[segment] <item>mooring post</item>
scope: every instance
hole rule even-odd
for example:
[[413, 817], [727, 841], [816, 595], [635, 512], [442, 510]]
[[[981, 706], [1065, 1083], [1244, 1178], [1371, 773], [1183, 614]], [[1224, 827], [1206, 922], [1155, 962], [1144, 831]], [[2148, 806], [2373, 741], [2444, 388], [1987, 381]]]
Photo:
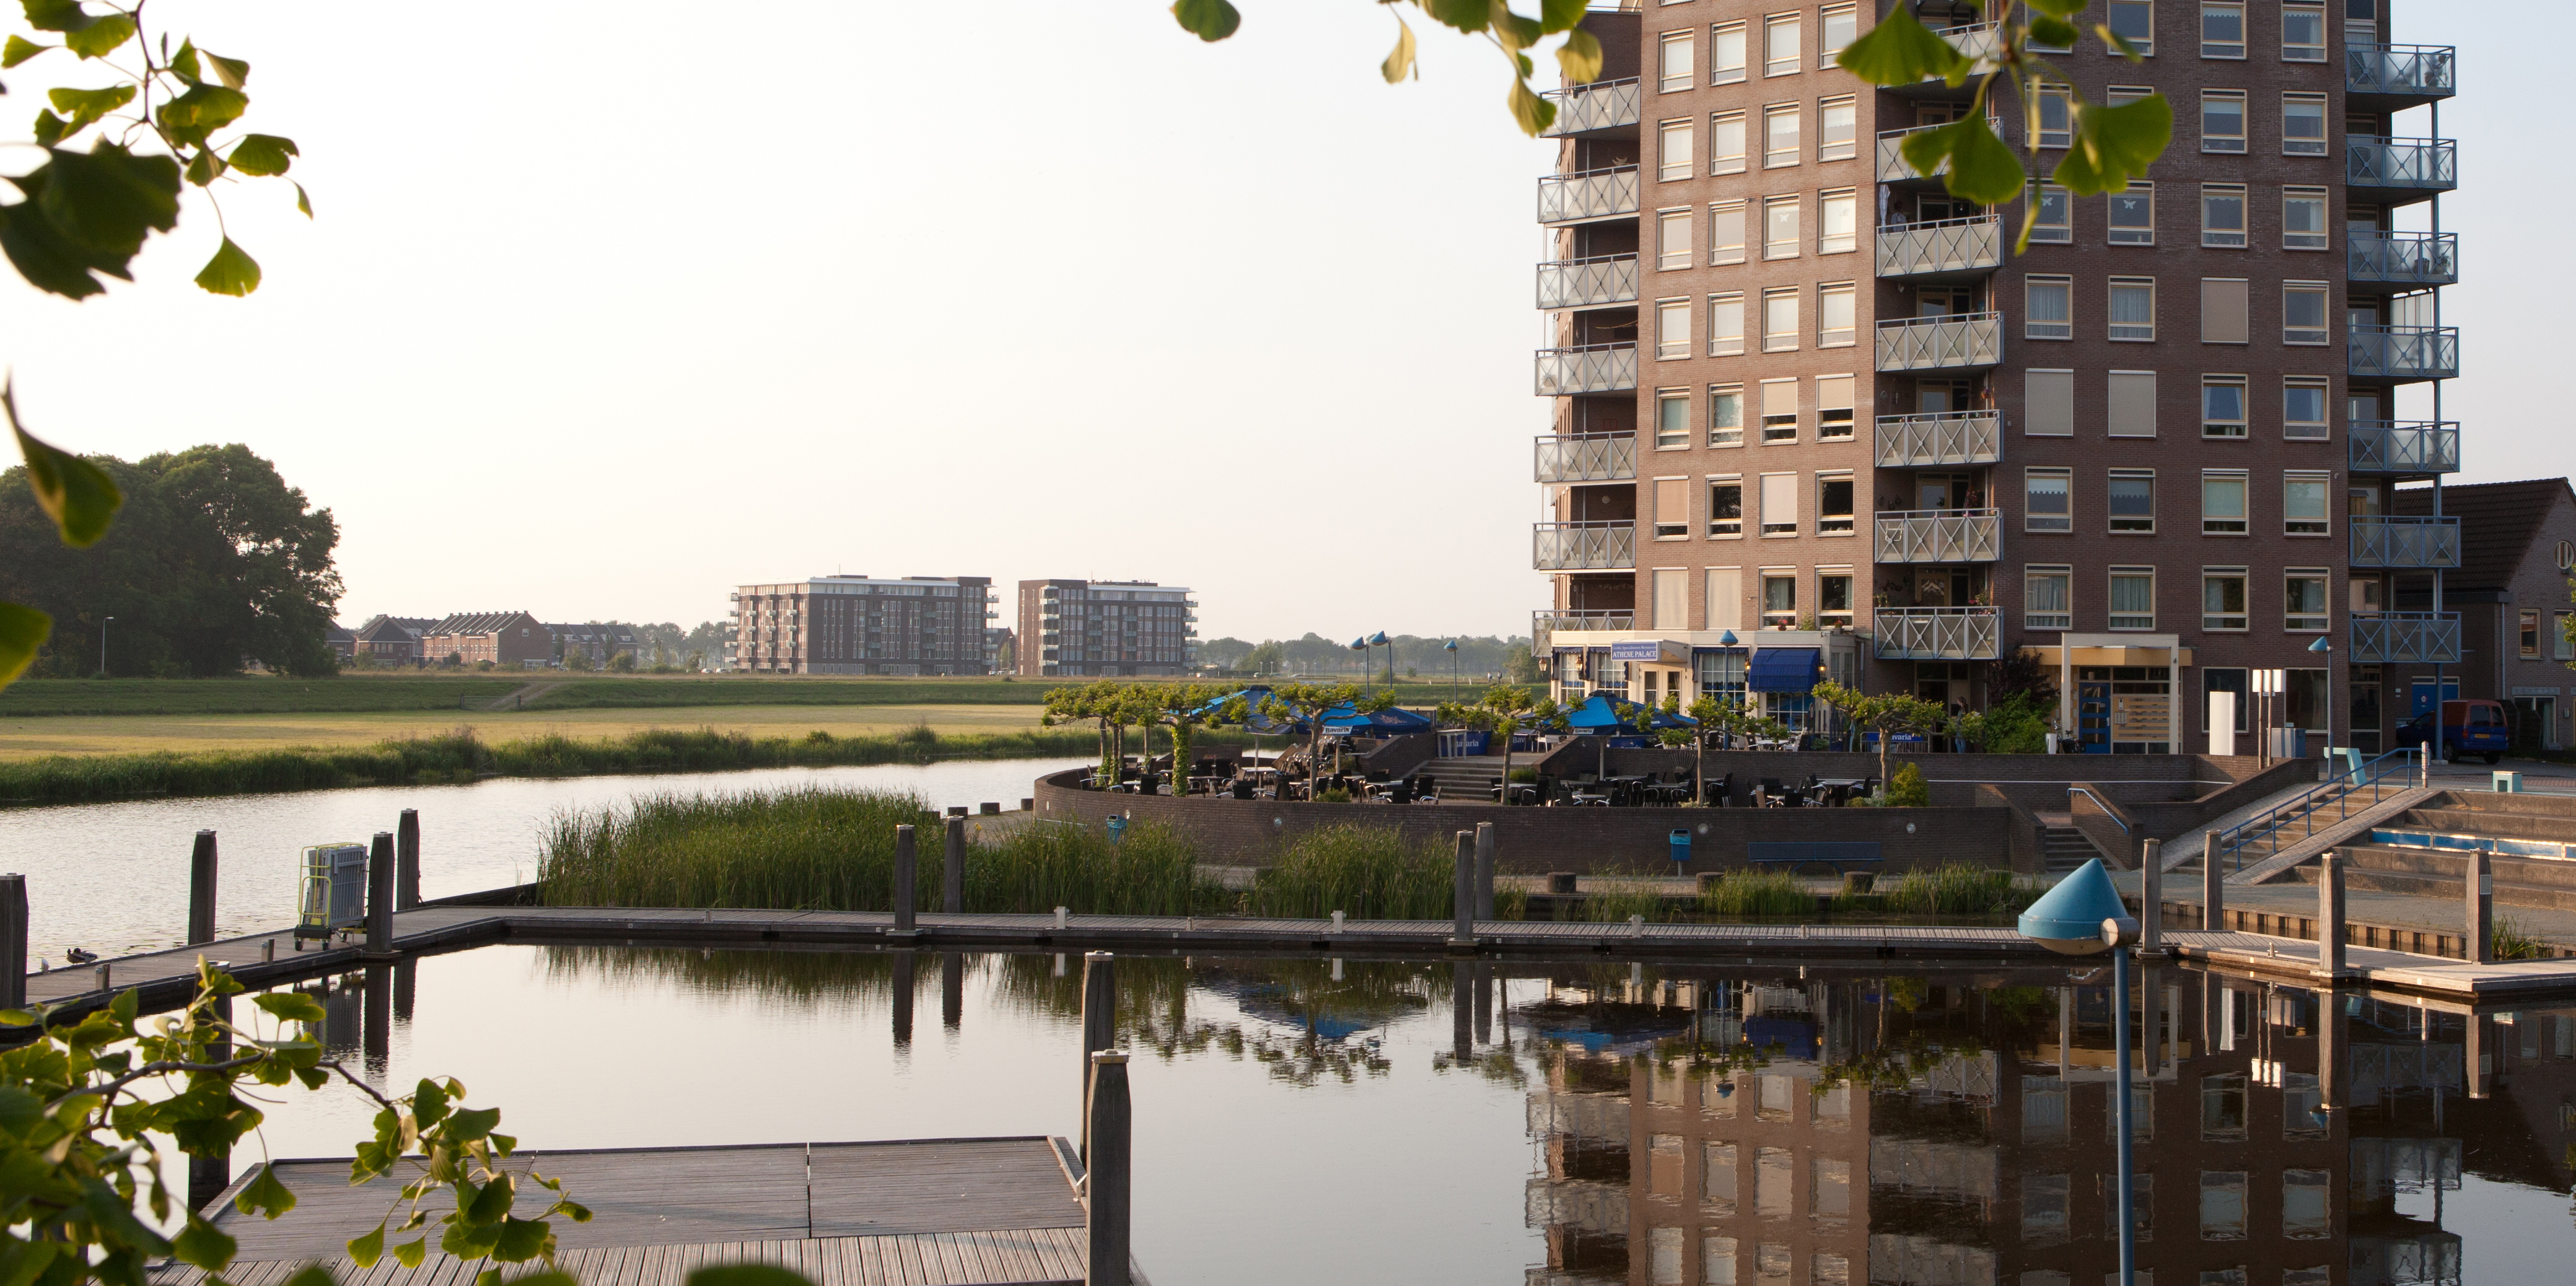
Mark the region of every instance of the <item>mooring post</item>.
[[201, 830], [196, 833], [191, 861], [190, 900], [187, 927], [187, 945], [210, 943], [215, 937], [217, 886], [217, 833], [212, 830]]
[[392, 932], [394, 877], [394, 859], [393, 836], [391, 832], [378, 832], [373, 838], [367, 866], [368, 888], [366, 907], [366, 955], [382, 957], [392, 954]]
[[394, 1003], [393, 966], [385, 964], [371, 964], [366, 967], [362, 1020], [362, 1041], [366, 1072], [381, 1085], [389, 1070], [390, 1042]]
[[2487, 850], [2481, 849], [2469, 854], [2464, 877], [2466, 920], [2464, 938], [2464, 960], [2476, 964], [2492, 963], [2493, 899], [2493, 875], [2491, 855]]
[[1472, 997], [1473, 993], [1472, 962], [1458, 961], [1452, 964], [1453, 1058], [1456, 1064], [1462, 1067], [1472, 1058]]
[[[204, 1212], [230, 1183], [229, 1148], [211, 1155], [191, 1155], [188, 1160], [188, 1201], [191, 1209]], [[209, 1062], [221, 1063], [229, 1060], [233, 1052], [229, 1039], [218, 1039], [208, 1046], [206, 1053]], [[219, 996], [211, 1000], [210, 1009], [213, 1017], [228, 1024], [232, 1016], [231, 997]]]
[[962, 1026], [963, 983], [963, 957], [959, 952], [942, 953], [942, 1026], [949, 1031], [959, 1031]]
[[966, 818], [959, 816], [946, 818], [944, 829], [943, 911], [950, 914], [962, 914], [965, 888]]
[[916, 849], [915, 826], [906, 824], [896, 826], [892, 897], [894, 932], [910, 934], [915, 931], [916, 901]]
[[2224, 873], [2220, 868], [2219, 833], [2213, 829], [2205, 834], [2202, 870], [2203, 897], [2202, 928], [2212, 931], [2224, 931], [2226, 927], [2224, 908]]
[[397, 877], [396, 906], [400, 909], [411, 909], [421, 903], [420, 834], [417, 809], [402, 809], [399, 814], [397, 830]]
[[26, 974], [28, 947], [28, 904], [23, 873], [0, 874], [0, 1008], [24, 1009], [27, 1001]]
[[1473, 945], [1475, 938], [1475, 871], [1474, 832], [1466, 830], [1456, 831], [1453, 890], [1453, 905], [1454, 919], [1452, 945]]
[[2319, 859], [2319, 909], [2317, 923], [2319, 950], [2317, 977], [2329, 981], [2342, 977], [2345, 972], [2346, 950], [2346, 903], [2342, 855], [2330, 850]]
[[1495, 918], [1496, 838], [1494, 823], [1480, 821], [1475, 828], [1476, 874], [1476, 919], [1489, 920]]
[[916, 983], [915, 978], [916, 963], [915, 953], [907, 948], [894, 952], [892, 991], [893, 1044], [899, 1049], [906, 1049], [911, 1044]]
[[2140, 933], [2136, 951], [2143, 957], [2151, 958], [2162, 954], [2161, 930], [2163, 897], [2161, 840], [2150, 838], [2144, 841], [2141, 865], [2141, 903], [2139, 915]]
[[1087, 1255], [1086, 1286], [1131, 1286], [1130, 1199], [1132, 1180], [1132, 1113], [1126, 1055], [1111, 1049], [1090, 1054], [1085, 1132], [1090, 1144], [1085, 1166]]

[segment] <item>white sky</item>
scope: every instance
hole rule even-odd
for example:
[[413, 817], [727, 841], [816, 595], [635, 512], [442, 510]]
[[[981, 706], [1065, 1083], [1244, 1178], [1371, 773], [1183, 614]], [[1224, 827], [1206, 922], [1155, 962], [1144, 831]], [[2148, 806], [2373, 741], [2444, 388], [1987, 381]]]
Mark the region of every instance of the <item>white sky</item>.
[[[1375, 74], [1394, 26], [1365, 0], [1244, 0], [1244, 30], [1213, 47], [1182, 34], [1157, 0], [993, 0], [978, 5], [527, 3], [472, 25], [412, 4], [154, 2], [154, 21], [253, 64], [251, 128], [295, 137], [320, 219], [305, 224], [281, 183], [230, 190], [224, 216], [268, 274], [248, 301], [205, 296], [188, 282], [217, 235], [202, 203], [107, 296], [74, 306], [7, 280], [0, 324], [29, 423], [63, 447], [134, 457], [203, 442], [245, 441], [342, 523], [343, 618], [523, 607], [546, 619], [709, 620], [734, 584], [832, 573], [1148, 578], [1199, 590], [1203, 636], [1524, 631], [1546, 583], [1528, 568], [1529, 441], [1548, 421], [1531, 390], [1533, 183], [1552, 155], [1509, 124], [1500, 56], [1481, 43], [1423, 29], [1424, 81], [1388, 88]], [[2442, 113], [2465, 179], [2443, 222], [2462, 234], [2465, 282], [2446, 298], [2468, 375], [2447, 394], [2474, 481], [2566, 473], [2568, 433], [2541, 395], [2567, 344], [2548, 282], [2562, 279], [2571, 165], [2555, 132], [2568, 11], [2534, 2], [2403, 3], [2394, 39], [2460, 44], [2464, 94]], [[20, 118], [46, 83], [100, 83], [54, 54], [4, 78]]]

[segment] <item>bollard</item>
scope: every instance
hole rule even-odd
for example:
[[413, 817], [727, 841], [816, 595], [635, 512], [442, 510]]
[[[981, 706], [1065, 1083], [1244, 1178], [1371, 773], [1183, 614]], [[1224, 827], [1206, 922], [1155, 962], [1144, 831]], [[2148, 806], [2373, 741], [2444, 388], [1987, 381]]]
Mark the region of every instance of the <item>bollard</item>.
[[966, 819], [962, 816], [952, 816], [946, 820], [944, 828], [943, 877], [943, 911], [950, 914], [962, 913], [965, 887]]
[[1087, 1264], [1085, 1286], [1131, 1286], [1129, 1234], [1132, 1163], [1132, 1110], [1127, 1073], [1127, 1056], [1111, 1050], [1094, 1053], [1089, 1059], [1085, 1132], [1090, 1144], [1085, 1162]]
[[1475, 874], [1474, 836], [1472, 831], [1457, 831], [1454, 864], [1453, 899], [1454, 926], [1451, 945], [1470, 945], [1474, 942]]
[[1090, 1072], [1093, 1054], [1113, 1050], [1115, 1042], [1116, 997], [1115, 984], [1115, 956], [1109, 952], [1087, 952], [1084, 956], [1081, 1001], [1080, 1032], [1084, 1082], [1086, 1133], [1082, 1143], [1086, 1164], [1089, 1156], [1088, 1105]]
[[2205, 834], [2202, 877], [2203, 889], [2202, 928], [2211, 931], [2224, 931], [2226, 927], [2224, 908], [2224, 873], [2220, 870], [2219, 833], [2213, 829]]
[[916, 901], [915, 883], [916, 863], [915, 827], [911, 825], [898, 825], [896, 831], [892, 897], [894, 932], [909, 934], [915, 931]]
[[398, 909], [410, 909], [421, 904], [420, 833], [417, 809], [400, 810], [396, 835], [396, 905]]
[[98, 989], [102, 992], [113, 992], [113, 985], [111, 970], [111, 964], [107, 962], [99, 962], [94, 969], [94, 974]]
[[1497, 856], [1497, 841], [1494, 823], [1480, 821], [1475, 828], [1476, 874], [1476, 917], [1481, 920], [1495, 919], [1495, 891]]
[[2152, 1081], [2161, 1066], [2163, 1021], [2162, 1014], [2162, 990], [2157, 968], [2150, 966], [2142, 969], [2139, 996], [2139, 1015], [2141, 1062], [2142, 1074]]
[[415, 960], [405, 959], [394, 965], [393, 1017], [396, 1022], [408, 1025], [413, 1019], [416, 997], [417, 968]]
[[2319, 948], [2319, 966], [2314, 976], [2330, 981], [2344, 976], [2346, 969], [2346, 903], [2342, 854], [2330, 851], [2319, 859], [2319, 911], [2317, 929]]
[[952, 1032], [959, 1031], [962, 1026], [963, 986], [963, 958], [960, 953], [950, 952], [941, 956], [942, 980], [942, 1022], [944, 1029]]
[[366, 937], [365, 955], [381, 957], [392, 954], [392, 932], [394, 877], [394, 850], [392, 832], [378, 832], [373, 838], [367, 866]]
[[2141, 904], [2138, 918], [2140, 923], [2139, 939], [2135, 949], [2142, 955], [2160, 955], [2164, 948], [2161, 940], [2163, 895], [2161, 839], [2150, 838], [2144, 841], [2141, 868]]
[[1342, 932], [1345, 922], [1346, 912], [1337, 908], [1331, 914], [1331, 933], [1338, 934]]
[[0, 876], [0, 1008], [23, 1009], [27, 1002], [28, 907], [24, 874], [11, 873]]
[[2464, 960], [2475, 964], [2492, 963], [2493, 895], [2493, 875], [2490, 851], [2480, 849], [2469, 855], [2464, 874], [2464, 884], [2466, 920], [2464, 936]]
[[201, 830], [196, 833], [191, 861], [190, 899], [187, 926], [187, 945], [210, 943], [215, 937], [217, 889], [217, 836], [214, 830]]
[[896, 952], [893, 965], [892, 1008], [893, 1042], [897, 1049], [907, 1049], [911, 1042], [916, 984], [915, 979], [916, 961], [914, 952], [907, 948]]

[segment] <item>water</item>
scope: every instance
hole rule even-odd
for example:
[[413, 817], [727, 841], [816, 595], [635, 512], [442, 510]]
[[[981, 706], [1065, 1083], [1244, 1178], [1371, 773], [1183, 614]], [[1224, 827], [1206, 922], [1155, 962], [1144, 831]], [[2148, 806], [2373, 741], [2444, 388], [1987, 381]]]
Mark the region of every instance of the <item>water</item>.
[[[1121, 1041], [1134, 1054], [1136, 1254], [1158, 1283], [1477, 1282], [1564, 1286], [1745, 1283], [2094, 1286], [2116, 1262], [2109, 1211], [2111, 1005], [2100, 975], [2045, 968], [1880, 975], [1846, 967], [1668, 968], [1622, 963], [1488, 963], [1122, 959]], [[1076, 1132], [1078, 956], [1058, 978], [1052, 955], [921, 955], [901, 1007], [894, 955], [502, 945], [419, 961], [404, 994], [387, 968], [378, 1000], [395, 1011], [383, 1049], [363, 1050], [364, 974], [317, 985], [331, 1014], [323, 1038], [396, 1086], [426, 1074], [457, 1075], [532, 1149]], [[2576, 1006], [2468, 1016], [2168, 967], [2143, 974], [2153, 1016], [2132, 1028], [2156, 1050], [2139, 1095], [2140, 1268], [2164, 1286], [2511, 1286], [2568, 1278], [2576, 1112]], [[278, 1157], [343, 1155], [367, 1129], [368, 1104], [338, 1089], [289, 1099], [270, 1114], [264, 1145]]]
[[996, 802], [1015, 809], [1039, 775], [1090, 761], [1081, 759], [1027, 759], [661, 775], [494, 779], [466, 785], [388, 787], [0, 810], [0, 868], [25, 872], [29, 884], [31, 957], [63, 964], [62, 951], [76, 944], [109, 956], [177, 944], [184, 939], [191, 848], [198, 829], [215, 829], [219, 836], [218, 937], [273, 930], [294, 919], [300, 849], [308, 845], [345, 840], [366, 843], [375, 832], [394, 830], [401, 809], [419, 809], [423, 836], [422, 887], [425, 898], [455, 895], [521, 883], [534, 877], [540, 835], [557, 810], [599, 808], [657, 792], [718, 793], [807, 785], [911, 790], [933, 807]]

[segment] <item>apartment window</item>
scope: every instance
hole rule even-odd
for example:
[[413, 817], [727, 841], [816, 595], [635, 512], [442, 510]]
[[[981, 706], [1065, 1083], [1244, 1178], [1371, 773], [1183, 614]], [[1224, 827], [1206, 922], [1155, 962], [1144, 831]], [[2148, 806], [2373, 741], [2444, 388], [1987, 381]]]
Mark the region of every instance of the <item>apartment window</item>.
[[1658, 178], [1663, 181], [1676, 181], [1691, 178], [1695, 170], [1693, 155], [1693, 122], [1688, 119], [1662, 121], [1658, 127]]
[[2242, 439], [2248, 436], [2246, 405], [2247, 381], [2243, 376], [2216, 375], [2202, 377], [2202, 437], [2207, 438]]
[[[1653, 479], [1653, 539], [1686, 539], [1689, 526], [1688, 499], [1689, 479], [1681, 477]], [[1659, 619], [1658, 626], [1666, 628]]]
[[1659, 212], [1657, 218], [1658, 270], [1676, 270], [1692, 267], [1696, 256], [1692, 250], [1693, 240], [1691, 211], [1686, 209]]
[[2244, 470], [2204, 470], [2201, 478], [2202, 512], [2201, 530], [2203, 535], [2245, 535], [2249, 530], [2247, 502], [2249, 477]]
[[2353, 615], [2368, 616], [2378, 616], [2384, 609], [2381, 581], [2375, 576], [2349, 578], [2348, 583], [2348, 609]]
[[2062, 468], [2027, 468], [2025, 472], [2025, 530], [2033, 532], [2068, 532], [2072, 530], [2071, 507], [2071, 470]]
[[1710, 419], [1708, 445], [1713, 448], [1738, 447], [1743, 443], [1742, 425], [1743, 395], [1740, 384], [1723, 384], [1709, 386]]
[[2328, 321], [2329, 285], [2323, 282], [2286, 282], [2283, 291], [2283, 326], [2282, 343], [2290, 345], [2325, 345], [2329, 340]]
[[2322, 251], [2330, 248], [2327, 220], [2328, 192], [2322, 187], [2284, 187], [2283, 192], [2283, 245], [2285, 249]]
[[2154, 245], [2154, 187], [2150, 182], [2131, 182], [2125, 190], [2108, 197], [2109, 219], [2107, 240], [2114, 245]]
[[2283, 437], [2295, 440], [2324, 440], [2330, 436], [2327, 407], [2329, 391], [2328, 381], [2321, 378], [2291, 377], [2285, 379], [2283, 391]]
[[1762, 406], [1761, 441], [1766, 445], [1796, 442], [1798, 437], [1799, 419], [1799, 382], [1794, 379], [1777, 379], [1763, 381], [1760, 386]]
[[1711, 265], [1739, 264], [1746, 259], [1746, 202], [1735, 200], [1712, 203], [1709, 209], [1711, 231], [1710, 260]]
[[2025, 570], [2025, 630], [2069, 630], [2073, 628], [2071, 601], [2072, 568], [2068, 566], [2027, 566]]
[[2107, 17], [2110, 30], [2140, 56], [2154, 56], [2154, 0], [2109, 0]]
[[2108, 338], [2115, 341], [2150, 342], [2155, 339], [2155, 287], [2153, 278], [2129, 278], [2115, 277], [2110, 279], [2108, 292], [2109, 312]]
[[1659, 87], [1660, 92], [1676, 92], [1693, 88], [1694, 39], [1691, 31], [1664, 33], [1660, 38]]
[[1856, 341], [1856, 296], [1854, 283], [1836, 283], [1819, 286], [1819, 318], [1818, 347], [1852, 346]]
[[[1739, 476], [1727, 476], [1709, 480], [1708, 489], [1709, 503], [1707, 533], [1710, 538], [1739, 538], [1742, 531], [1742, 484]], [[1712, 599], [1709, 611], [1716, 613], [1719, 605]]]
[[2201, 190], [2201, 245], [2212, 248], [2243, 248], [2247, 246], [2246, 200], [2247, 190], [2242, 184], [2203, 184]]
[[1691, 308], [1687, 299], [1668, 299], [1656, 301], [1657, 339], [1656, 355], [1659, 360], [1681, 359], [1691, 355], [1690, 325]]
[[2112, 437], [2152, 438], [2157, 436], [2157, 375], [2151, 371], [2115, 371], [2109, 373], [2107, 383], [2107, 434]]
[[[2562, 612], [2555, 613], [2552, 637], [2552, 658], [2563, 662], [2576, 658], [2576, 613]], [[2569, 1028], [2562, 1026], [2561, 1031], [2566, 1032]]]
[[2070, 340], [2074, 337], [2071, 316], [2071, 277], [2030, 275], [2025, 278], [2025, 337], [2030, 339]]
[[[1787, 569], [1764, 571], [1761, 575], [1761, 623], [1764, 628], [1789, 629], [1797, 624], [1797, 601], [1795, 572]], [[1780, 1215], [1787, 1215], [1788, 1194], [1782, 1191], [1776, 1212]], [[1767, 1215], [1775, 1212], [1764, 1207], [1757, 1189], [1757, 1209]], [[1778, 1149], [1784, 1171], [1788, 1151]], [[1757, 1186], [1764, 1176], [1757, 1174]], [[1760, 1149], [1765, 1153], [1775, 1151], [1771, 1149]], [[1783, 1247], [1782, 1257], [1785, 1262], [1786, 1253]], [[1766, 1094], [1766, 1107], [1770, 1100]]]
[[[2283, 1238], [2295, 1240], [2320, 1240], [2330, 1236], [2331, 1226], [2330, 1201], [2332, 1177], [2327, 1170], [2283, 1170]], [[2295, 1272], [2284, 1272], [2285, 1284], [2295, 1275]]]
[[1822, 192], [1819, 196], [1819, 231], [1818, 254], [1848, 253], [1857, 250], [1857, 204], [1855, 191], [1847, 190]]
[[1745, 351], [1744, 300], [1741, 292], [1728, 292], [1709, 296], [1709, 319], [1710, 325], [1709, 356], [1741, 356]]
[[2333, 481], [2330, 473], [2293, 471], [2284, 474], [2284, 497], [2285, 533], [2291, 535], [2329, 535], [2328, 494]]
[[1713, 113], [1710, 119], [1710, 174], [1717, 175], [1741, 173], [1746, 169], [1746, 124], [1744, 112]]
[[1746, 77], [1746, 27], [1741, 21], [1715, 25], [1711, 30], [1711, 84], [1718, 85], [1742, 82]]
[[2246, 152], [2246, 93], [2235, 90], [2203, 90], [2201, 98], [2201, 151], [2205, 153], [2242, 153]]
[[1816, 384], [1818, 423], [1816, 436], [1819, 441], [1850, 440], [1855, 437], [1856, 427], [1855, 404], [1856, 377], [1846, 375], [1817, 377]]
[[1801, 70], [1800, 14], [1783, 14], [1766, 17], [1764, 23], [1765, 75], [1772, 76], [1795, 73]]
[[2026, 436], [2071, 436], [2074, 431], [2073, 395], [2074, 374], [2072, 370], [2034, 369], [2025, 371], [2024, 418]]
[[2049, 86], [2040, 88], [2038, 95], [2039, 121], [2039, 146], [2043, 148], [2065, 148], [2071, 146], [2072, 136], [2070, 91], [2064, 87]]
[[1857, 38], [1856, 6], [1851, 3], [1823, 7], [1819, 12], [1820, 24], [1819, 66], [1832, 60]]
[[1852, 96], [1840, 96], [1819, 100], [1819, 127], [1818, 161], [1853, 159], [1857, 150], [1857, 120], [1856, 99]]
[[1654, 444], [1657, 449], [1686, 448], [1689, 444], [1690, 404], [1687, 390], [1667, 389], [1657, 391]]
[[[1799, 530], [1796, 509], [1797, 489], [1797, 475], [1793, 472], [1764, 474], [1760, 476], [1760, 531], [1763, 536], [1795, 536]], [[1770, 608], [1769, 576], [1765, 575], [1766, 610]]]
[[2108, 628], [2115, 631], [2153, 630], [2155, 625], [2154, 598], [2154, 567], [2116, 566], [2109, 569], [2109, 613]]
[[2243, 59], [2246, 55], [2245, 20], [2245, 5], [2237, 0], [2201, 0], [2201, 56], [2210, 59]]
[[2329, 570], [2320, 568], [2296, 568], [2285, 571], [2284, 630], [2296, 633], [2325, 633], [2330, 627], [2328, 600]]
[[2155, 476], [2152, 470], [2116, 470], [2109, 471], [2107, 493], [2109, 528], [2112, 533], [2151, 534], [2155, 531]]
[[2241, 567], [2203, 568], [2203, 630], [2242, 632], [2248, 628], [2246, 599], [2247, 569]]
[[[1848, 572], [1819, 569], [1818, 584], [1818, 615], [1823, 625], [1849, 627], [1853, 622], [1854, 576]], [[1845, 1096], [1844, 1101], [1847, 1107], [1847, 1085], [1818, 1101], [1815, 1115], [1824, 1119], [1837, 1094]], [[1847, 1174], [1844, 1195], [1846, 1209], [1830, 1210], [1821, 1203], [1814, 1212], [1818, 1214], [1847, 1214]], [[1820, 1204], [1830, 1191], [1828, 1178], [1819, 1174], [1819, 1196]], [[1848, 1164], [1840, 1162], [1818, 1162], [1819, 1166]], [[1847, 489], [1850, 483], [1845, 479], [1844, 485]], [[1833, 511], [1829, 509], [1825, 512], [1830, 516]], [[1821, 1283], [1824, 1279], [1820, 1276], [1817, 1281]]]
[[[1854, 509], [1854, 480], [1851, 474], [1818, 474], [1818, 531], [1820, 535], [1851, 535], [1857, 530]], [[1848, 601], [1843, 607], [1848, 611]]]
[[2321, 62], [2326, 60], [2326, 22], [2324, 5], [2313, 0], [2283, 0], [2281, 8], [2283, 61]]
[[2037, 198], [2039, 207], [2032, 224], [2030, 237], [2031, 243], [2068, 244], [2072, 242], [2071, 196], [2064, 188], [2051, 184], [2041, 183]]
[[2105, 105], [2114, 107], [2121, 106], [2155, 96], [2156, 90], [2151, 86], [2127, 86], [2113, 85], [2106, 88], [2105, 95]]
[[2326, 95], [2311, 93], [2284, 93], [2282, 107], [2282, 150], [2285, 155], [2325, 155], [2328, 148], [2326, 120]]
[[1768, 106], [1763, 111], [1765, 144], [1765, 169], [1793, 166], [1799, 163], [1800, 147], [1800, 109], [1796, 104]]
[[2518, 614], [2518, 652], [2521, 657], [2537, 659], [2542, 655], [2540, 631], [2541, 613], [2536, 609], [2521, 609]]
[[2201, 337], [2204, 344], [2244, 344], [2250, 342], [2250, 283], [2244, 279], [2203, 279], [2201, 283]]
[[1799, 346], [1799, 287], [1765, 288], [1762, 299], [1763, 317], [1763, 352], [1795, 351]]

